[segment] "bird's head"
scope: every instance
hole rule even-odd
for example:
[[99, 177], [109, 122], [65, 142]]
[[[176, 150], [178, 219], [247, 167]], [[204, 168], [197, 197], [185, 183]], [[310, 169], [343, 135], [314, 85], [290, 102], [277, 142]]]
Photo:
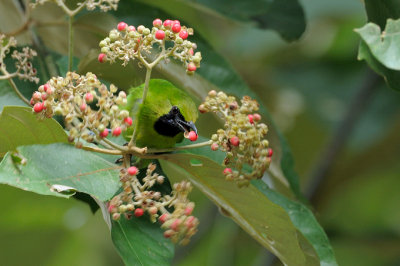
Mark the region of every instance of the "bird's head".
[[180, 110], [177, 106], [173, 106], [168, 113], [163, 115], [158, 118], [154, 125], [154, 129], [161, 135], [172, 137], [174, 137], [178, 134], [182, 132], [187, 133], [191, 131], [195, 131], [197, 135], [197, 129], [192, 121], [186, 121]]

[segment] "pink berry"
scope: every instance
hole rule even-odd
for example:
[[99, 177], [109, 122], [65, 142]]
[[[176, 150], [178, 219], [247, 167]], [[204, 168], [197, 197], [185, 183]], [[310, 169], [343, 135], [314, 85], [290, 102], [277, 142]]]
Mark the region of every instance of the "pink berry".
[[190, 55], [194, 55], [194, 51], [192, 47], [189, 51]]
[[98, 57], [98, 61], [101, 63], [103, 63], [106, 57], [106, 54], [102, 53], [100, 53]]
[[254, 123], [254, 119], [253, 121], [254, 117], [252, 114], [249, 114], [248, 117], [250, 123], [253, 124]]
[[173, 236], [174, 232], [175, 231], [169, 230], [168, 230], [164, 232], [164, 236], [165, 238], [169, 238]]
[[80, 106], [80, 109], [83, 113], [85, 111], [87, 107], [86, 103], [83, 102]]
[[261, 115], [256, 113], [256, 114], [253, 115], [254, 121], [256, 121], [256, 122], [261, 120]]
[[211, 146], [211, 150], [215, 151], [218, 150], [219, 146], [217, 143], [213, 143]]
[[181, 220], [179, 219], [175, 219], [170, 226], [170, 230], [171, 229], [175, 231], [178, 231], [178, 228], [181, 223]]
[[124, 22], [120, 22], [117, 27], [118, 30], [121, 31], [125, 30], [128, 25]]
[[188, 38], [188, 32], [184, 30], [182, 30], [181, 32], [180, 30], [179, 37], [182, 38], [184, 40]]
[[48, 93], [42, 93], [41, 96], [41, 98], [43, 101], [46, 100], [48, 95], [46, 94]]
[[194, 225], [193, 221], [194, 222], [196, 218], [193, 216], [189, 216], [185, 221], [185, 226], [188, 228], [190, 228], [194, 226]]
[[232, 174], [232, 169], [230, 168], [225, 168], [223, 172], [224, 175]]
[[188, 64], [187, 69], [187, 70], [191, 72], [196, 71], [196, 69], [197, 69], [195, 64], [192, 62]]
[[32, 97], [30, 100], [30, 105], [33, 106], [35, 101], [34, 100]]
[[186, 207], [184, 213], [187, 217], [188, 216], [192, 213], [193, 209], [192, 207]]
[[273, 153], [273, 151], [270, 147], [268, 150], [268, 155], [266, 156], [271, 157], [272, 157]]
[[133, 121], [132, 122], [132, 118], [131, 117], [127, 117], [124, 119], [124, 123], [128, 125], [129, 126], [131, 126]]
[[181, 25], [177, 23], [175, 23], [171, 26], [173, 27], [171, 28], [174, 33], [179, 33], [181, 30]]
[[230, 143], [234, 146], [239, 146], [239, 144], [240, 142], [238, 137], [236, 136], [234, 136], [230, 138]]
[[144, 213], [143, 209], [139, 208], [137, 208], [136, 210], [135, 208], [134, 215], [137, 217], [141, 217]]
[[104, 138], [108, 136], [108, 129], [104, 129], [101, 133], [100, 131], [100, 135], [99, 133], [100, 137]]
[[88, 103], [92, 102], [94, 97], [92, 93], [88, 92], [90, 93], [86, 93], [85, 96], [85, 101]]
[[165, 37], [165, 32], [162, 30], [157, 30], [155, 34], [155, 38], [159, 40], [163, 40]]
[[133, 26], [132, 25], [128, 26], [128, 31], [134, 31], [137, 29]]
[[161, 224], [165, 223], [165, 222], [169, 217], [168, 213], [166, 213], [162, 214], [159, 218], [159, 220]]
[[190, 131], [188, 137], [190, 141], [196, 141], [198, 138], [198, 136], [195, 131]]
[[115, 209], [115, 205], [109, 204], [108, 208], [108, 212], [110, 213]]
[[38, 101], [41, 99], [41, 93], [37, 91], [33, 94], [33, 97], [32, 95], [33, 100]]
[[180, 21], [179, 20], [175, 20], [174, 19], [173, 24], [177, 24], [181, 25]]
[[165, 20], [163, 24], [165, 28], [170, 28], [173, 22], [171, 20], [167, 19], [168, 20]]
[[44, 108], [44, 107], [43, 103], [39, 102], [35, 104], [33, 108], [34, 110], [34, 112], [38, 113], [42, 111]]
[[47, 92], [47, 91], [50, 87], [50, 85], [46, 83], [45, 85], [44, 83], [44, 91]]
[[119, 136], [120, 135], [122, 131], [120, 127], [117, 127], [113, 129], [112, 134], [114, 136]]
[[129, 167], [127, 171], [128, 171], [128, 174], [132, 176], [137, 174], [138, 172], [138, 168], [134, 166], [130, 166], [132, 167]]
[[162, 23], [162, 20], [157, 18], [157, 20], [156, 18], [153, 22], [153, 26], [158, 28], [161, 27]]

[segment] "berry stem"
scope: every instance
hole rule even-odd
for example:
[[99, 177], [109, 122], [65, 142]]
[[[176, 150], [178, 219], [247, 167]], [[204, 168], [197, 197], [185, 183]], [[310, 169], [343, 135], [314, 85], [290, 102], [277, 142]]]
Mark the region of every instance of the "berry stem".
[[69, 38], [68, 59], [68, 70], [69, 72], [72, 71], [73, 61], [73, 51], [74, 45], [73, 40], [74, 36], [73, 27], [73, 21], [74, 17], [73, 16], [69, 16], [68, 22], [69, 34]]

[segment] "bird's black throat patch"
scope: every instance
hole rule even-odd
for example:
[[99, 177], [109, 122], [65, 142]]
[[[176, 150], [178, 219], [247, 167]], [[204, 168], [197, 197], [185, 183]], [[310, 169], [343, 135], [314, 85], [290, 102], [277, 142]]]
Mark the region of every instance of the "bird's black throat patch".
[[184, 117], [177, 106], [173, 106], [167, 114], [160, 116], [154, 124], [154, 127], [155, 131], [161, 135], [170, 137], [174, 137], [178, 134], [185, 131], [179, 123], [179, 121], [186, 123], [187, 123]]

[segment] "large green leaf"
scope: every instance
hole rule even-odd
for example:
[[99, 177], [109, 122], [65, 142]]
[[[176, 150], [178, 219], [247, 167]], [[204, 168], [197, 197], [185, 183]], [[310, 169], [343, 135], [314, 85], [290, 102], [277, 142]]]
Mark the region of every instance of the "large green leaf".
[[[11, 153], [7, 153], [0, 165], [0, 183], [6, 184], [37, 193], [45, 195], [63, 196], [68, 197], [76, 191], [87, 193], [103, 201], [110, 199], [119, 188], [119, 167], [103, 159], [92, 153], [78, 149], [71, 145], [59, 143], [58, 144], [23, 146], [18, 148], [18, 155], [26, 159], [26, 165], [16, 164]], [[64, 193], [54, 192], [60, 191]]]
[[0, 113], [1, 113], [4, 106], [9, 105], [19, 105], [23, 106], [26, 105], [16, 94], [12, 89], [11, 86], [7, 80], [1, 80], [0, 83]]
[[126, 265], [169, 265], [174, 255], [174, 246], [170, 240], [163, 237], [163, 231], [158, 223], [150, 223], [148, 216], [138, 218], [134, 217], [128, 220], [123, 217], [118, 221], [113, 221], [111, 231], [112, 239], [117, 250]]
[[[273, 202], [267, 197], [256, 187], [253, 184], [246, 188], [239, 188], [232, 182], [226, 182], [222, 173], [224, 168], [219, 164], [206, 157], [192, 154], [169, 154], [160, 156], [163, 169], [167, 174], [169, 178], [188, 178], [204, 193], [222, 209], [223, 213], [229, 216], [257, 241], [277, 256], [284, 263], [290, 265], [318, 265], [318, 257], [314, 249], [293, 224], [285, 209]], [[195, 160], [195, 164], [191, 163]]]
[[390, 69], [396, 70], [400, 70], [400, 20], [396, 20], [388, 19], [385, 30], [382, 32], [379, 26], [373, 23], [367, 23], [364, 27], [354, 30], [359, 34], [363, 40], [368, 46], [370, 51], [377, 60], [386, 67]]
[[41, 121], [38, 120], [37, 116], [32, 113], [32, 109], [27, 107], [5, 106], [0, 116], [0, 156], [5, 154], [7, 151], [14, 150], [17, 146], [36, 144], [47, 144], [59, 142], [67, 143], [67, 136], [62, 127], [53, 119], [45, 119]]

